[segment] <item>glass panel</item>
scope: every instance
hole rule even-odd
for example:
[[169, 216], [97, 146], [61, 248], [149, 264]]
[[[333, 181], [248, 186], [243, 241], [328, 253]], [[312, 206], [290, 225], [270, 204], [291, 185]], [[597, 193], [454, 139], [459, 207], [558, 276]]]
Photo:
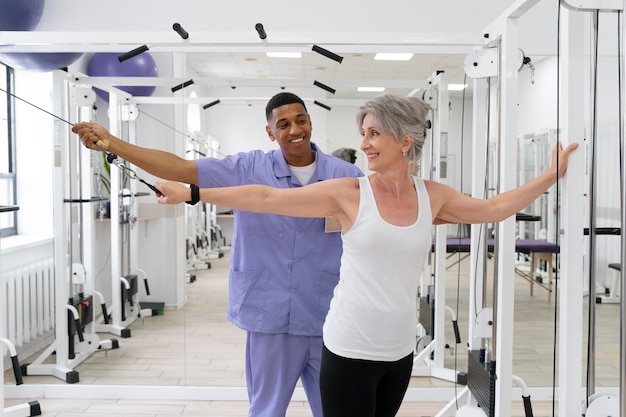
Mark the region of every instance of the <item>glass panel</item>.
[[[0, 176], [0, 206], [9, 206], [15, 204], [13, 196], [14, 196], [13, 184], [14, 182], [13, 176]], [[15, 228], [15, 212], [6, 212], [4, 213], [0, 213], [0, 229]]]
[[[0, 166], [0, 173], [9, 173], [9, 158], [10, 152], [8, 152], [9, 148], [9, 141], [8, 112], [8, 96], [4, 91], [0, 91]], [[7, 85], [6, 66], [0, 64], [0, 88], [7, 91]]]
[[[12, 98], [9, 93], [12, 91], [12, 70], [4, 65], [0, 64], [0, 100], [0, 205], [16, 205], [15, 196], [15, 184], [13, 134], [12, 126], [13, 114]], [[13, 211], [0, 214], [0, 236], [7, 236], [17, 234], [17, 212]]]

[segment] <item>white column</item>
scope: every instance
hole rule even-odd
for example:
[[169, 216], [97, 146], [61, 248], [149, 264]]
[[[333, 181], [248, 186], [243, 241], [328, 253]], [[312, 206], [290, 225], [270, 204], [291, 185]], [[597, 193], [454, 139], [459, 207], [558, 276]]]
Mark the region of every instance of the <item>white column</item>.
[[[514, 274], [515, 232], [515, 215], [497, 224], [497, 279], [495, 315], [495, 341], [496, 378], [495, 415], [504, 416], [511, 414], [512, 389], [512, 371], [514, 308]], [[499, 167], [499, 193], [515, 188], [517, 184], [516, 173], [516, 164], [510, 161], [517, 161], [517, 70], [520, 65], [517, 61], [518, 47], [518, 26], [517, 17], [507, 17], [505, 21], [500, 45], [501, 55], [499, 78], [500, 84], [500, 116], [498, 157], [500, 158]]]
[[583, 51], [584, 43], [584, 22], [585, 14], [561, 8], [561, 27], [560, 106], [560, 123], [562, 132], [560, 139], [564, 145], [577, 141], [581, 147], [571, 155], [567, 175], [562, 181], [560, 247], [560, 275], [565, 278], [559, 280], [559, 347], [559, 390], [558, 394], [559, 404], [558, 414], [563, 416], [580, 415], [582, 398], [581, 393], [582, 370], [583, 310], [583, 271], [582, 256], [583, 252], [584, 184], [585, 159], [584, 138], [584, 99], [583, 95], [584, 75]]
[[[474, 79], [473, 84], [472, 159], [472, 196], [476, 198], [485, 198], [487, 194], [487, 188], [485, 182], [485, 176], [487, 164], [487, 154], [489, 146], [488, 129], [488, 115], [489, 109], [488, 94], [489, 78], [484, 79]], [[487, 263], [486, 242], [488, 230], [485, 224], [476, 224], [471, 226], [471, 253], [477, 256], [470, 256], [470, 288], [469, 299], [476, 302], [469, 302], [469, 337], [469, 350], [478, 350], [482, 348], [482, 338], [476, 335], [475, 320], [476, 316], [485, 303], [484, 296]]]
[[[120, 217], [120, 207], [121, 175], [125, 175], [116, 167], [111, 166], [110, 173], [110, 217], [111, 261], [111, 322], [107, 327], [108, 331], [112, 333], [120, 336], [124, 335], [121, 314], [122, 305], [121, 296], [121, 283], [120, 278], [122, 277], [121, 240], [120, 225], [119, 221]], [[121, 114], [122, 98], [115, 89], [109, 89], [109, 130], [111, 134], [117, 137], [122, 137], [121, 127], [122, 119]]]

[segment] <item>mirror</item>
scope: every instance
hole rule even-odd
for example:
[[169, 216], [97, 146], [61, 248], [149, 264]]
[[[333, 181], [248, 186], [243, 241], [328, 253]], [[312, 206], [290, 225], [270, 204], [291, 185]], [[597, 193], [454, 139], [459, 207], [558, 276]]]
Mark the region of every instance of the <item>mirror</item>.
[[[225, 292], [228, 287], [222, 274], [228, 259], [211, 259], [211, 269], [197, 271], [195, 282], [174, 281], [181, 263], [186, 263], [185, 251], [163, 248], [168, 242], [185, 240], [189, 231], [185, 225], [183, 208], [158, 207], [148, 196], [137, 200], [140, 219], [136, 225], [141, 244], [138, 249], [141, 259], [149, 259], [150, 277], [162, 276], [161, 288], [154, 282], [152, 299], [139, 287], [140, 300], [161, 301], [169, 294], [185, 295], [186, 300], [171, 302], [180, 310], [164, 309], [163, 314], [134, 321], [130, 338], [120, 340], [121, 349], [96, 353], [79, 367], [81, 382], [94, 384], [188, 386], [245, 387], [243, 364], [245, 334], [225, 320], [226, 310]], [[266, 138], [263, 109], [268, 90], [277, 91], [282, 87], [293, 89], [309, 99], [307, 103], [314, 125], [314, 140], [325, 141], [327, 152], [342, 146], [354, 147], [359, 138], [353, 121], [357, 102], [378, 93], [355, 93], [356, 82], [363, 79], [353, 66], [348, 74], [338, 75], [338, 70], [353, 64], [364, 71], [375, 71], [365, 66], [380, 45], [364, 43], [346, 48], [345, 60], [340, 65], [308, 51], [303, 56], [303, 62], [311, 62], [321, 69], [296, 79], [273, 80], [271, 73], [255, 74], [251, 68], [235, 82], [227, 79], [216, 85], [201, 84], [208, 75], [200, 72], [205, 61], [225, 63], [268, 62], [266, 57], [248, 52], [236, 52], [176, 53], [154, 51], [154, 56], [168, 68], [171, 78], [155, 80], [162, 96], [174, 97], [179, 106], [174, 110], [146, 98], [139, 101], [136, 135], [124, 129], [120, 134], [128, 138], [135, 136], [141, 145], [178, 152], [187, 149], [186, 110], [190, 104], [206, 105], [213, 102], [199, 100], [220, 98], [221, 102], [202, 111], [202, 123], [213, 140], [219, 142], [218, 157], [252, 149], [272, 149], [276, 146]], [[542, 2], [520, 20], [520, 45], [534, 64], [532, 83], [529, 66], [520, 66], [518, 92], [520, 98], [518, 132], [521, 136], [546, 128], [556, 128], [556, 114], [545, 110], [536, 103], [546, 104], [547, 109], [555, 109], [556, 61], [555, 10], [547, 10]], [[466, 139], [471, 137], [471, 84], [463, 76], [464, 53], [419, 53], [413, 58], [418, 65], [400, 64], [402, 69], [386, 64], [376, 77], [366, 78], [373, 83], [403, 74], [402, 78], [395, 80], [387, 92], [409, 94], [433, 73], [443, 69], [452, 82], [470, 85], [466, 95], [451, 92], [451, 120], [448, 150], [455, 165], [453, 186], [462, 188], [468, 184], [462, 181], [471, 165], [469, 146], [462, 147], [452, 137], [462, 131]], [[525, 287], [516, 292], [527, 307], [517, 318], [533, 315], [537, 318], [517, 335], [534, 334], [533, 338], [520, 337], [520, 346], [514, 357], [522, 359], [514, 371], [532, 386], [551, 386], [551, 374], [545, 371], [551, 360], [550, 335], [537, 332], [550, 327], [551, 305], [540, 304], [541, 291], [530, 298], [526, 283], [520, 283]], [[109, 262], [110, 242], [99, 245], [97, 250], [96, 285], [111, 273], [104, 266]], [[170, 87], [193, 78], [203, 90], [195, 99], [182, 90], [173, 94]], [[455, 346], [455, 356], [446, 357], [445, 366], [464, 369], [462, 347]], [[95, 223], [95, 237], [106, 243], [110, 224]], [[105, 105], [98, 101], [97, 121], [107, 126], [109, 118]], [[333, 95], [311, 83], [317, 78], [337, 90]], [[228, 216], [218, 220], [228, 242]], [[465, 306], [459, 304], [459, 325], [466, 325]], [[609, 221], [615, 205], [610, 201], [603, 204]], [[603, 333], [608, 347], [616, 343], [609, 332]], [[114, 362], [126, 368], [118, 374], [111, 369]], [[315, 99], [332, 107], [332, 112], [313, 103]], [[614, 316], [608, 313], [602, 320], [612, 326]], [[150, 182], [155, 179], [139, 170], [140, 176]], [[615, 126], [607, 121], [607, 137]], [[614, 261], [619, 256], [606, 249], [612, 258], [606, 261]], [[610, 377], [604, 383], [613, 386], [616, 382]], [[460, 327], [462, 337], [467, 336], [467, 328]], [[508, 5], [498, 1], [498, 11]], [[604, 268], [598, 275], [611, 276]], [[469, 301], [461, 291], [459, 300]], [[166, 240], [156, 240], [155, 236], [167, 236]], [[363, 164], [365, 160], [361, 155], [356, 162]], [[446, 339], [453, 340], [453, 335], [446, 333]], [[223, 360], [216, 360], [218, 350]], [[478, 34], [483, 26], [472, 30]], [[607, 241], [606, 248], [616, 246]], [[26, 382], [39, 380], [32, 376]], [[433, 50], [433, 44], [423, 50]], [[444, 22], [447, 18], [431, 20]]]

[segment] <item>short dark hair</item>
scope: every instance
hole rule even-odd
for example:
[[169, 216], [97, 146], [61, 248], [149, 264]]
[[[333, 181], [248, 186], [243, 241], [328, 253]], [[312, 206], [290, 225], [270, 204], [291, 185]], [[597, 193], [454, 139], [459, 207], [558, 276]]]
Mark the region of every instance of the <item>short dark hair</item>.
[[351, 148], [340, 148], [332, 152], [332, 155], [345, 160], [346, 161], [351, 163], [354, 164], [357, 158], [356, 155], [356, 150]]
[[271, 117], [273, 110], [278, 107], [285, 105], [298, 103], [302, 105], [307, 113], [308, 111], [305, 105], [303, 100], [298, 96], [292, 93], [288, 92], [280, 92], [272, 97], [268, 102], [265, 109], [266, 113], [266, 120], [269, 121]]

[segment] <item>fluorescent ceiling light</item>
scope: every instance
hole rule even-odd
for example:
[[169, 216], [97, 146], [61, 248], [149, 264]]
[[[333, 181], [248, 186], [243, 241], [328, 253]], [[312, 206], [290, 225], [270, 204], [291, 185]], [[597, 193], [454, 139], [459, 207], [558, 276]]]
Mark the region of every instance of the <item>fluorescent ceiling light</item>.
[[302, 56], [301, 52], [266, 52], [266, 56], [268, 57], [279, 58], [302, 58]]
[[385, 90], [385, 87], [359, 87], [358, 86], [357, 91], [362, 92], [381, 92]]
[[406, 61], [410, 60], [413, 56], [415, 54], [411, 53], [377, 53], [374, 59], [377, 60], [389, 60], [402, 61]]
[[461, 91], [467, 88], [467, 84], [448, 84], [448, 90], [451, 91]]

